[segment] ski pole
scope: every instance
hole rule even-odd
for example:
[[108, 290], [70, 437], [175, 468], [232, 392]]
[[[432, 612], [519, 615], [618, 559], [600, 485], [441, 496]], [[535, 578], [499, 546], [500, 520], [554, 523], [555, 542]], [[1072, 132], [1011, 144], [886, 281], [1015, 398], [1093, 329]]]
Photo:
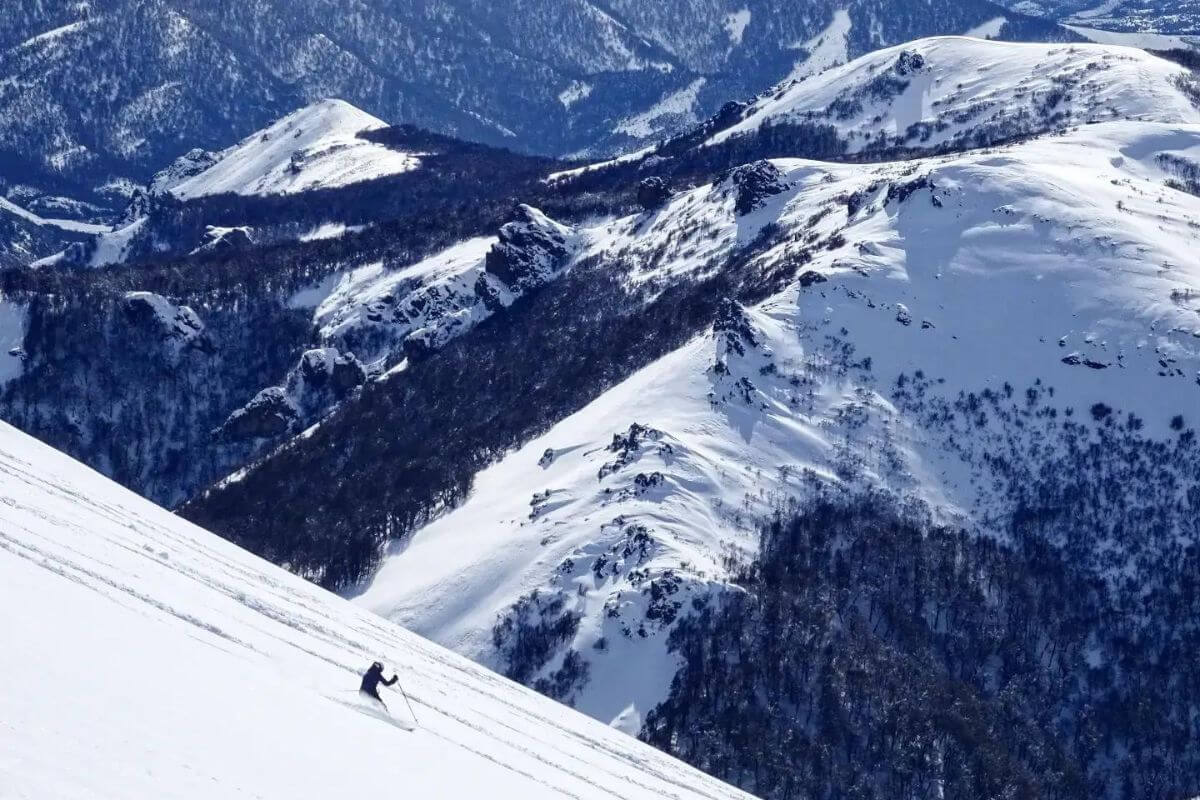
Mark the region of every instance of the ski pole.
[[416, 716], [410, 701], [402, 686], [397, 679], [397, 685], [403, 698], [405, 699], [406, 704], [415, 723], [419, 725], [419, 721]]

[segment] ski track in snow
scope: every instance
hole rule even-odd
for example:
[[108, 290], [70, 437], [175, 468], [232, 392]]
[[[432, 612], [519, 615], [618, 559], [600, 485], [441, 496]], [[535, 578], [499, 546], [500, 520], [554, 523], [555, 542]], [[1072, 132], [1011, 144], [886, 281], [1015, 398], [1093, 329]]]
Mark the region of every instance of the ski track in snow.
[[[464, 796], [610, 798], [733, 798], [745, 795], [334, 597], [147, 502], [4, 424], [0, 427], [0, 603], [16, 612], [0, 662], [0, 675], [23, 690], [0, 697], [0, 775], [17, 797], [207, 796], [322, 797], [401, 788], [412, 797]], [[420, 720], [420, 729], [397, 740], [361, 709], [347, 709], [338, 691], [356, 692], [360, 670], [377, 658], [396, 670]], [[401, 696], [392, 694], [392, 716], [408, 714]]]

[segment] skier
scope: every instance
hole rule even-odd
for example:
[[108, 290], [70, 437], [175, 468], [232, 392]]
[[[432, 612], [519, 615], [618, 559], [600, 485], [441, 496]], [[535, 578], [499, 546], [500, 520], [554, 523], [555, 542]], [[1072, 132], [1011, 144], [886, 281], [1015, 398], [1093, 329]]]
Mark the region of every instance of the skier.
[[386, 686], [390, 686], [396, 683], [398, 678], [395, 674], [389, 679], [383, 679], [383, 665], [379, 662], [374, 662], [363, 676], [360, 688], [361, 693], [373, 699], [386, 709], [386, 705], [378, 693], [378, 684], [382, 682]]

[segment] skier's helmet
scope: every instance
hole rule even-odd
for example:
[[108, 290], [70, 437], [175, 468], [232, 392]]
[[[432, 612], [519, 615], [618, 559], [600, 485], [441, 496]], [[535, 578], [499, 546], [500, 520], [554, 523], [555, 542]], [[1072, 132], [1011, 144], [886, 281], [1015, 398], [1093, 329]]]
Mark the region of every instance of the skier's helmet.
[[383, 666], [381, 662], [376, 661], [372, 665], [372, 669], [379, 670], [383, 670]]

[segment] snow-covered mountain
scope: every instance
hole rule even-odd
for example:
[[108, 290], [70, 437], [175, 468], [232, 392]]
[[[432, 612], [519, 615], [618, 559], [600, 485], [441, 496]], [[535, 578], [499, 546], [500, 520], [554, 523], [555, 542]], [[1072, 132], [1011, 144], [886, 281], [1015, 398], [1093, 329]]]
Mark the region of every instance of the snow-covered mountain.
[[[1050, 558], [1060, 582], [1090, 586], [1088, 618], [1120, 622], [1038, 631], [1013, 651], [977, 641], [992, 627], [943, 631], [919, 609], [912, 619], [854, 603], [829, 614], [830, 637], [860, 609], [866, 628], [891, 637], [927, 624], [988, 665], [970, 676], [975, 708], [992, 708], [1009, 690], [1060, 720], [1080, 712], [1079, 682], [1096, 681], [1119, 707], [1131, 692], [1194, 709], [1193, 694], [1160, 694], [1181, 675], [1169, 638], [1196, 633], [1174, 610], [1198, 540], [1194, 406], [1200, 381], [1200, 278], [1193, 255], [1200, 240], [1200, 121], [1188, 72], [1132, 50], [1091, 46], [1010, 46], [942, 38], [906, 46], [839, 70], [785, 87], [778, 113], [802, 107], [785, 93], [812, 86], [817, 110], [860, 96], [845, 133], [869, 130], [908, 153], [898, 120], [928, 121], [938, 156], [864, 164], [770, 158], [715, 171], [697, 186], [647, 185], [641, 213], [572, 221], [558, 277], [509, 316], [484, 322], [431, 359], [372, 382], [359, 401], [184, 508], [185, 512], [324, 580], [345, 580], [344, 562], [326, 571], [290, 542], [327, 531], [360, 554], [386, 542], [381, 566], [349, 591], [357, 602], [623, 730], [638, 733], [756, 791], [786, 797], [782, 784], [713, 757], [712, 735], [741, 729], [740, 701], [816, 748], [819, 743], [779, 695], [720, 704], [703, 677], [719, 674], [713, 653], [737, 649], [696, 632], [756, 591], [747, 562], [758, 564], [761, 524], [829, 494], [877, 493], [928, 511], [933, 524], [961, 529], [967, 541], [1033, 548], [1010, 577], [1031, 580]], [[1149, 754], [1074, 741], [1051, 721], [1038, 731], [1098, 787], [1112, 780], [1114, 765], [1144, 777], [1155, 770]], [[583, 173], [573, 180], [592, 187], [607, 174], [702, 175], [713, 129], [688, 137], [694, 146]], [[1052, 644], [1065, 682], [1050, 696], [1028, 695], [1046, 663], [1013, 656]], [[842, 707], [814, 686], [809, 714], [867, 713]], [[1142, 658], [1161, 651], [1170, 676], [1154, 689]], [[1192, 787], [1196, 760], [1180, 757], [1171, 786]], [[777, 761], [793, 772], [809, 751], [783, 749]], [[1146, 642], [1143, 654], [1116, 655], [1121, 636]], [[295, 481], [299, 474], [338, 474], [329, 488]], [[355, 321], [367, 292], [354, 292], [342, 314]], [[941, 106], [953, 117], [983, 109], [938, 132]], [[1134, 659], [1117, 676], [1103, 667], [1119, 657]], [[933, 760], [921, 774], [954, 782]], [[749, 108], [749, 115], [775, 113], [767, 100]], [[709, 702], [713, 716], [689, 739]], [[964, 153], [970, 143], [1013, 141]], [[895, 92], [868, 94], [881, 81]]]
[[[410, 123], [452, 135], [547, 154], [610, 150], [672, 134], [711, 114], [729, 98], [754, 94], [798, 69], [809, 69], [921, 36], [974, 31], [1012, 38], [1073, 37], [1054, 24], [1022, 17], [987, 1], [826, 0], [798, 9], [783, 0], [661, 0], [655, 3], [542, 0], [496, 3], [455, 0], [441, 4], [262, 0], [255, 3], [121, 0], [104, 4], [55, 4], [18, 0], [0, 22], [0, 155], [7, 180], [54, 194], [103, 198], [118, 204], [121, 188], [146, 181], [154, 170], [192, 148], [222, 148], [297, 107], [327, 97], [338, 96], [391, 123]], [[819, 64], [803, 66], [816, 53]]]
[[[381, 223], [394, 223], [412, 208], [428, 202], [431, 194], [444, 203], [473, 178], [472, 172], [500, 171], [511, 181], [521, 172], [540, 172], [556, 160], [519, 156], [506, 151], [435, 135], [408, 127], [392, 127], [341, 100], [327, 98], [293, 112], [222, 151], [194, 148], [163, 168], [133, 193], [113, 225], [101, 225], [68, 220], [42, 220], [8, 201], [0, 210], [11, 209], [23, 232], [35, 223], [60, 235], [22, 244], [28, 237], [13, 236], [11, 261], [34, 267], [96, 268], [128, 263], [215, 256], [278, 244], [336, 239]], [[47, 254], [50, 244], [60, 244], [74, 237], [68, 246]], [[501, 186], [489, 186], [487, 192], [498, 193]]]
[[[936, 382], [928, 391], [952, 403], [960, 392], [1052, 392], [1042, 403], [1080, 413], [1101, 402], [1144, 421], [1147, 438], [1171, 440], [1170, 422], [1181, 413], [1186, 421], [1200, 391], [1200, 126], [1107, 122], [1078, 132], [956, 158], [850, 167], [802, 161], [761, 162], [776, 183], [749, 210], [738, 212], [739, 191], [731, 179], [674, 196], [667, 207], [579, 233], [611, 263], [649, 264], [662, 242], [677, 242], [654, 264], [629, 271], [627, 281], [680, 280], [742, 250], [754, 253], [740, 269], [799, 276], [782, 291], [746, 309], [729, 302], [710, 330], [605, 393], [478, 475], [469, 500], [417, 532], [389, 557], [357, 598], [361, 604], [498, 669], [517, 668], [517, 661], [496, 621], [510, 618], [518, 628], [565, 616], [576, 622], [525, 678], [530, 684], [553, 678], [571, 652], [591, 663], [590, 677], [561, 693], [579, 708], [635, 732], [667, 691], [676, 667], [666, 649], [671, 624], [692, 600], [731, 578], [722, 559], [756, 546], [749, 520], [770, 515], [773, 502], [804, 492], [806, 474], [839, 484], [869, 483], [909, 494], [986, 531], [1009, 498], [998, 497], [980, 461], [991, 437], [1013, 435], [991, 422], [949, 448], [944, 430], [903, 405], [894, 390], [916, 373]], [[1098, 535], [1092, 545], [1118, 560], [1109, 568], [1141, 574], [1133, 554]], [[620, 665], [636, 664], [641, 681], [624, 681]]]
[[[4, 364], [3, 413], [123, 481], [180, 506], [180, 514], [548, 695], [766, 796], [1019, 794], [1099, 797], [1122, 775], [1131, 797], [1180, 796], [1200, 783], [1194, 725], [1200, 702], [1182, 653], [1200, 646], [1193, 599], [1200, 472], [1192, 416], [1200, 373], [1200, 279], [1194, 259], [1200, 213], [1200, 90], [1185, 68], [1123, 47], [1013, 44], [942, 38], [918, 41], [784, 84], [638, 156], [578, 169], [387, 127], [365, 138], [421, 161], [417, 168], [374, 181], [297, 194], [199, 196], [148, 217], [194, 233], [211, 227], [213, 246], [181, 260], [96, 271], [5, 272], [4, 340], [22, 343]], [[202, 150], [172, 168], [167, 183], [222, 166]], [[267, 243], [254, 237], [271, 226], [291, 233]]]
[[290, 114], [231, 148], [213, 156], [214, 164], [197, 174], [172, 179], [170, 171], [152, 184], [154, 190], [171, 194], [182, 200], [227, 192], [249, 195], [289, 194], [308, 190], [340, 187], [414, 169], [419, 165], [419, 157], [359, 138], [358, 133], [387, 127], [384, 122], [340, 100], [330, 99], [318, 102]]
[[1200, 110], [1186, 88], [1193, 79], [1188, 69], [1136, 49], [1084, 44], [1054, 46], [989, 41], [974, 38], [942, 37], [884, 49], [811, 78], [789, 82], [745, 108], [740, 121], [714, 134], [705, 144], [712, 145], [768, 127], [802, 123], [829, 125], [852, 153], [893, 148], [938, 149], [970, 147], [1109, 119], [1141, 119], [1165, 122], [1200, 122]]
[[[3, 791], [16, 797], [249, 796], [290, 799], [403, 792], [424, 797], [563, 798], [740, 798], [743, 793], [356, 608], [166, 512], [31, 438], [0, 422], [0, 600], [7, 609], [0, 677], [23, 690], [3, 693]], [[398, 672], [419, 724], [414, 728], [404, 697], [387, 689], [388, 715], [358, 699], [359, 672], [379, 658]]]
[[[362, 138], [360, 134], [387, 128], [384, 122], [339, 99], [326, 99], [292, 112], [234, 145], [216, 152], [193, 149], [158, 171], [144, 187], [136, 190], [117, 223], [110, 226], [61, 220], [38, 223], [89, 236], [58, 252], [24, 262], [36, 267], [63, 265], [88, 268], [106, 267], [138, 258], [175, 256], [249, 247], [255, 237], [266, 242], [279, 237], [268, 229], [255, 230], [245, 225], [203, 225], [203, 231], [188, 229], [183, 236], [172, 230], [159, 230], [177, 223], [173, 211], [181, 202], [225, 194], [261, 198], [331, 191], [416, 170], [421, 162], [417, 155]], [[165, 205], [170, 205], [163, 221], [150, 218]], [[313, 238], [338, 234], [346, 229], [344, 222], [338, 231], [312, 233]], [[0, 209], [16, 207], [6, 201]]]

